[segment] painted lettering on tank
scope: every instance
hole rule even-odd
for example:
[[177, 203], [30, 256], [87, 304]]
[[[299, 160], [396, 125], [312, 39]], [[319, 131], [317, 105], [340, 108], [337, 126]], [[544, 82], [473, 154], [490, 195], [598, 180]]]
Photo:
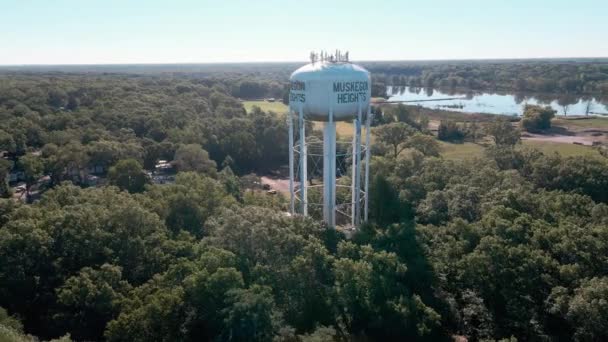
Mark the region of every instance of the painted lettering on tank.
[[290, 84], [290, 88], [289, 101], [292, 102], [302, 102], [302, 103], [306, 101], [305, 90], [306, 92], [306, 86], [305, 82], [299, 81], [291, 81]]
[[333, 91], [336, 95], [336, 99], [337, 103], [342, 104], [350, 103], [363, 102], [367, 101], [367, 93], [369, 86], [367, 81], [346, 81], [342, 82], [333, 82]]
[[304, 91], [306, 90], [306, 86], [305, 82], [299, 81], [291, 81], [290, 84], [290, 90], [295, 91]]

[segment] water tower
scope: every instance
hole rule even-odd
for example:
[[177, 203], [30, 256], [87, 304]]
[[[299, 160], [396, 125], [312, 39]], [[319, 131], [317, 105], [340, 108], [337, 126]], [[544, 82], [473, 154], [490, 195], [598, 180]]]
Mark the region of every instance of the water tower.
[[[311, 63], [296, 70], [290, 77], [289, 112], [288, 120], [289, 132], [290, 207], [291, 213], [306, 216], [313, 214], [321, 217], [329, 227], [343, 226], [355, 228], [368, 217], [368, 205], [370, 122], [371, 81], [369, 72], [363, 68], [348, 61], [348, 53], [343, 54], [336, 50], [335, 55], [311, 53]], [[336, 123], [341, 122], [352, 122], [352, 141], [337, 140]], [[317, 136], [308, 130], [322, 127], [322, 140]], [[365, 142], [361, 140], [362, 126], [365, 121]], [[365, 168], [362, 176], [362, 159], [365, 159]], [[297, 139], [293, 138], [297, 130]]]

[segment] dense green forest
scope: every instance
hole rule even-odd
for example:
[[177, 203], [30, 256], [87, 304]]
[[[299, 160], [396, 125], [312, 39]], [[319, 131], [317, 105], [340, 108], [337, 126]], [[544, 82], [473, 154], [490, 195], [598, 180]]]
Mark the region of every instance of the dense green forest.
[[[16, 201], [7, 182], [0, 184], [0, 258], [0, 336], [2, 341], [61, 340], [154, 341], [303, 341], [472, 340], [600, 341], [608, 339], [608, 161], [600, 156], [561, 157], [520, 146], [518, 131], [507, 121], [495, 120], [482, 128], [494, 141], [481, 158], [456, 161], [440, 157], [436, 138], [427, 130], [428, 120], [413, 117], [402, 107], [376, 109], [375, 144], [371, 167], [370, 221], [350, 238], [311, 219], [286, 215], [283, 199], [251, 188], [251, 173], [263, 174], [280, 169], [287, 160], [287, 129], [284, 117], [257, 109], [247, 114], [238, 98], [281, 95], [281, 77], [218, 72], [212, 74], [79, 72], [58, 73], [9, 71], [0, 76], [0, 150], [6, 155], [0, 162], [1, 180], [14, 170], [22, 171], [31, 199]], [[173, 161], [177, 172], [173, 183], [154, 183], [148, 173], [156, 169], [159, 160]], [[92, 169], [107, 182], [94, 186], [87, 182]], [[584, 65], [604, 74], [606, 67]], [[530, 121], [542, 109], [531, 108]], [[452, 132], [445, 122], [446, 140]]]

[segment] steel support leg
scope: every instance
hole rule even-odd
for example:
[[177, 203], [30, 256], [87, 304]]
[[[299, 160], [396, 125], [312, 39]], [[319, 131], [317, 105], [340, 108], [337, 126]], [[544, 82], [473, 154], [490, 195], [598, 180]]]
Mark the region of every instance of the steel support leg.
[[364, 190], [365, 194], [364, 203], [364, 222], [368, 222], [369, 207], [368, 209], [369, 203], [369, 168], [371, 152], [370, 149], [370, 135], [371, 137], [370, 129], [372, 117], [371, 111], [368, 107], [366, 122], [366, 130], [365, 153], [365, 161]]
[[287, 117], [288, 123], [288, 143], [289, 153], [288, 151], [289, 159], [289, 181], [290, 203], [290, 212], [293, 216], [295, 213], [295, 203], [294, 180], [294, 137], [293, 116], [293, 112], [290, 110]]
[[324, 127], [323, 142], [324, 149], [323, 154], [323, 190], [324, 188], [323, 199], [324, 203], [323, 208], [324, 220], [329, 227], [335, 227], [335, 207], [336, 177], [336, 125], [333, 121], [330, 114], [330, 121], [325, 123]]
[[308, 185], [307, 180], [307, 149], [305, 137], [305, 122], [302, 109], [300, 106], [299, 113], [299, 118], [300, 140], [300, 191], [302, 210], [302, 216], [308, 216], [308, 212], [307, 189]]

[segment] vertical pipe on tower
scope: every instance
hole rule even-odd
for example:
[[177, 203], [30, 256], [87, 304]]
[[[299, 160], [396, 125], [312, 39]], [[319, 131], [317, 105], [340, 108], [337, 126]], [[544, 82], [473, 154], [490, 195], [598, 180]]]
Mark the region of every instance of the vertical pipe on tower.
[[[324, 191], [323, 196], [323, 217], [328, 227], [335, 227], [335, 223], [336, 183], [336, 125], [334, 121], [333, 105], [334, 104], [330, 96], [328, 106], [329, 104], [328, 122], [324, 123], [323, 142], [323, 187]], [[331, 84], [328, 84], [328, 92], [331, 92]]]
[[330, 199], [331, 195], [329, 187], [330, 187], [329, 176], [330, 171], [329, 152], [330, 154], [329, 139], [330, 139], [328, 131], [329, 131], [329, 122], [324, 123], [323, 136], [323, 219], [329, 226], [330, 206]]
[[361, 199], [360, 201], [361, 189], [361, 135], [362, 113], [362, 106], [360, 102], [359, 104], [356, 129], [356, 154], [355, 158], [356, 162], [355, 187], [355, 227], [358, 227], [360, 225], [361, 213]]
[[351, 188], [352, 202], [352, 212], [351, 223], [353, 227], [357, 227], [360, 222], [360, 184], [361, 144], [361, 103], [359, 103], [358, 114], [354, 120], [354, 125], [352, 153], [352, 184]]
[[299, 118], [300, 140], [300, 190], [302, 210], [302, 216], [308, 216], [308, 210], [307, 206], [308, 202], [307, 197], [307, 148], [305, 140], [305, 124], [303, 112], [302, 105], [300, 105], [299, 112]]
[[336, 200], [336, 134], [336, 124], [333, 117], [333, 108], [330, 112], [331, 131], [330, 150], [330, 179], [331, 183], [330, 212], [330, 226], [335, 228], [336, 222], [336, 210], [335, 206]]
[[288, 121], [288, 141], [289, 153], [288, 151], [289, 159], [289, 181], [290, 203], [290, 212], [293, 216], [295, 213], [295, 204], [294, 181], [294, 143], [293, 120], [293, 111], [290, 109], [287, 119]]
[[356, 189], [356, 156], [355, 158], [356, 150], [356, 133], [357, 119], [356, 116], [353, 120], [353, 129], [352, 148], [351, 160], [352, 158], [351, 179], [351, 226], [356, 227], [355, 217], [356, 215], [356, 193], [355, 195]]
[[329, 227], [335, 227], [335, 201], [336, 167], [336, 143], [335, 139], [336, 125], [333, 119], [333, 114], [330, 110], [329, 121], [324, 124], [324, 130], [323, 139], [324, 143], [323, 160], [323, 185], [324, 191], [323, 198], [324, 204], [323, 206], [324, 220]]
[[364, 177], [365, 177], [364, 189], [365, 193], [364, 206], [364, 222], [368, 222], [369, 204], [369, 168], [371, 151], [370, 150], [370, 138], [371, 134], [370, 132], [372, 116], [370, 108], [368, 107], [366, 122], [366, 131], [365, 154], [365, 173]]

